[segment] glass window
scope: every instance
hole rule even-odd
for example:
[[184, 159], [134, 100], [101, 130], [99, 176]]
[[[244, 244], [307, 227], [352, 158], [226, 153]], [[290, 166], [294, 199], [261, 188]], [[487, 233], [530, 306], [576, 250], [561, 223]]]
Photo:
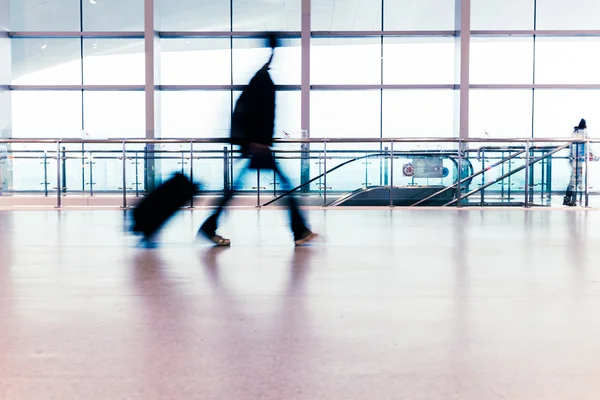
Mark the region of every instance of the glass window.
[[72, 39], [25, 38], [23, 39], [11, 39], [13, 85], [81, 85], [81, 45], [80, 39]]
[[579, 38], [538, 38], [536, 41], [536, 83], [559, 84], [581, 84], [600, 83], [600, 76], [597, 65], [595, 61], [595, 55], [600, 52], [600, 38]]
[[361, 90], [359, 91], [312, 91], [310, 108], [311, 118], [310, 134], [312, 138], [359, 137], [380, 137], [380, 90]]
[[297, 138], [301, 137], [301, 91], [278, 91], [276, 95], [275, 133], [275, 138], [284, 138], [288, 137]]
[[86, 91], [84, 94], [84, 125], [85, 137], [91, 139], [114, 138], [141, 138], [145, 137], [145, 101], [144, 92], [140, 91]]
[[229, 137], [229, 132], [231, 109], [231, 91], [162, 91], [161, 96], [161, 137], [166, 138], [172, 138]]
[[231, 0], [233, 9], [233, 31], [299, 31], [301, 28], [301, 0], [271, 1], [273, 0]]
[[362, 38], [358, 39], [348, 38], [320, 38], [311, 40], [311, 84], [381, 84], [381, 49], [380, 38]]
[[164, 31], [230, 31], [230, 0], [204, 0], [200, 1], [180, 0], [158, 0], [156, 4], [160, 15], [160, 29]]
[[[271, 49], [265, 46], [265, 41], [261, 39], [235, 39], [233, 42], [233, 84], [247, 84], [254, 75], [269, 59], [271, 53]], [[301, 51], [299, 39], [286, 39], [282, 41], [282, 46], [277, 48], [272, 62], [270, 67], [270, 71], [273, 81], [279, 85], [292, 84], [299, 85], [301, 80]]]
[[384, 84], [454, 84], [455, 56], [455, 46], [453, 38], [384, 38], [383, 65]]
[[80, 0], [49, 0], [45, 1], [31, 0], [10, 0], [9, 8], [10, 12], [10, 31], [80, 31]]
[[384, 30], [455, 30], [455, 0], [421, 0], [417, 1], [409, 0], [385, 0], [384, 9]]
[[352, 30], [382, 30], [381, 14], [382, 10], [381, 1], [349, 1], [311, 0], [311, 29], [319, 31]]
[[491, 90], [477, 89], [470, 92], [469, 127], [469, 137], [488, 138], [504, 138], [513, 137], [524, 138], [531, 137], [532, 123], [532, 90]]
[[81, 92], [75, 91], [12, 91], [12, 113], [13, 137], [18, 138], [80, 138], [82, 134], [81, 105], [82, 98]]
[[88, 1], [82, 1], [83, 9], [83, 31], [144, 31], [144, 0], [90, 0]]
[[455, 137], [454, 116], [454, 90], [383, 90], [383, 137]]
[[533, 37], [523, 38], [489, 37], [487, 38], [473, 38], [471, 42], [470, 84], [528, 84], [533, 83]]
[[567, 1], [559, 0], [536, 0], [537, 7], [536, 11], [537, 21], [537, 29], [550, 30], [565, 29], [582, 30], [591, 29], [595, 30], [600, 29], [600, 2], [593, 0], [571, 0]]
[[143, 40], [133, 39], [84, 39], [84, 84], [97, 85], [143, 85], [145, 80], [145, 65], [144, 44]]
[[231, 83], [231, 62], [230, 39], [226, 38], [222, 39], [161, 39], [161, 71], [161, 85], [184, 85], [188, 84], [198, 85], [205, 84], [218, 85], [216, 84], [227, 85]]
[[471, 0], [471, 30], [529, 30], [534, 28], [534, 0], [504, 0], [500, 1], [494, 0]]
[[566, 138], [570, 136], [574, 126], [577, 126], [581, 118], [585, 118], [588, 126], [588, 134], [592, 137], [600, 137], [600, 109], [598, 106], [600, 103], [600, 90], [539, 90], [535, 90], [534, 131], [536, 137], [553, 137]]

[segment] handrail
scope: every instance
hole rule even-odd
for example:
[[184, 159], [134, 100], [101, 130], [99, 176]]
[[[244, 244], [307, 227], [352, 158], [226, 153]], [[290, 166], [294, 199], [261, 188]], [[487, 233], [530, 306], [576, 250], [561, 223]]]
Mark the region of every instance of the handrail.
[[[328, 170], [313, 178], [308, 181], [297, 186], [292, 189], [287, 191], [275, 198], [262, 205], [263, 207], [271, 204], [307, 185], [344, 166], [355, 161], [367, 158], [376, 157], [388, 157], [390, 153], [386, 152], [381, 152], [359, 157], [353, 158], [334, 167]], [[428, 153], [425, 155], [431, 155], [448, 156], [455, 155], [455, 152], [443, 151], [445, 152]], [[394, 156], [399, 155], [407, 155], [401, 151], [393, 152]], [[412, 153], [408, 155], [414, 155]]]
[[[600, 138], [596, 139], [590, 138], [573, 140], [573, 138], [499, 138], [495, 139], [487, 138], [432, 138], [321, 138], [299, 139], [274, 139], [274, 143], [313, 143], [317, 144], [328, 143], [444, 143], [561, 143], [568, 142], [571, 143], [600, 143]], [[0, 144], [22, 143], [26, 144], [30, 143], [49, 144], [103, 144], [180, 144], [201, 143], [230, 144], [230, 138], [185, 138], [151, 139], [118, 138], [108, 139], [42, 138], [29, 138], [25, 139], [15, 138], [0, 138]]]
[[341, 167], [355, 161], [366, 158], [377, 156], [384, 156], [388, 153], [376, 153], [378, 154], [373, 154], [359, 157], [351, 159], [328, 170], [304, 183], [301, 184], [271, 200], [264, 204], [263, 203], [263, 207], [271, 204], [290, 194], [307, 185], [321, 178], [327, 174], [332, 172]]
[[462, 179], [458, 182], [439, 191], [423, 199], [422, 199], [411, 205], [411, 207], [417, 206], [449, 190], [453, 189], [467, 181], [476, 177], [500, 165], [505, 162], [517, 157], [525, 152], [525, 150], [521, 150], [512, 155], [501, 160], [467, 177]]
[[524, 165], [516, 168], [505, 174], [504, 174], [490, 182], [475, 189], [469, 192], [464, 195], [460, 195], [458, 199], [455, 199], [443, 205], [444, 206], [449, 206], [474, 194], [505, 179], [510, 176], [515, 174], [548, 157], [571, 146], [571, 143], [558, 147], [554, 150], [549, 152], [542, 156], [536, 158], [530, 161]]

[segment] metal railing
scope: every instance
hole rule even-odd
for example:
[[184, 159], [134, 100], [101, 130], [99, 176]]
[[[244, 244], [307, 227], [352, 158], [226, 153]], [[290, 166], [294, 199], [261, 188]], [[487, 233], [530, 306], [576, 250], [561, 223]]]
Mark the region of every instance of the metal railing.
[[[420, 200], [413, 205], [419, 205], [435, 195], [455, 189], [456, 199], [448, 203], [460, 207], [463, 200], [520, 171], [525, 170], [524, 192], [525, 196], [525, 206], [528, 206], [532, 191], [532, 182], [530, 182], [530, 169], [535, 163], [569, 147], [573, 143], [583, 144], [589, 155], [590, 144], [600, 142], [594, 139], [548, 138], [525, 139], [521, 138], [503, 138], [499, 139], [479, 138], [460, 139], [453, 138], [328, 138], [326, 139], [275, 139], [276, 149], [278, 145], [291, 144], [318, 145], [319, 150], [277, 150], [278, 158], [300, 159], [317, 155], [322, 162], [323, 172], [303, 182], [296, 188], [269, 201], [262, 205], [268, 205], [285, 196], [318, 180], [322, 179], [319, 191], [323, 198], [323, 205], [327, 206], [327, 197], [331, 190], [326, 180], [330, 174], [348, 164], [359, 159], [376, 157], [389, 159], [389, 171], [390, 205], [393, 206], [392, 191], [394, 184], [394, 159], [400, 156], [436, 155], [453, 155], [457, 160], [458, 180], [434, 195]], [[194, 159], [199, 158], [223, 159], [223, 171], [224, 189], [229, 188], [233, 179], [233, 163], [238, 157], [234, 149], [228, 146], [228, 138], [144, 139], [55, 139], [37, 138], [35, 139], [0, 139], [0, 146], [7, 146], [9, 157], [0, 163], [10, 162], [11, 146], [20, 144], [35, 145], [54, 145], [56, 150], [43, 150], [44, 177], [44, 194], [49, 195], [47, 161], [56, 159], [56, 207], [62, 207], [62, 197], [66, 191], [64, 178], [66, 173], [64, 163], [68, 152], [84, 152], [84, 147], [90, 145], [118, 145], [121, 149], [101, 150], [96, 149], [87, 151], [90, 155], [94, 153], [113, 154], [103, 158], [122, 161], [121, 187], [122, 207], [128, 207], [127, 194], [132, 192], [127, 186], [127, 161], [135, 158], [136, 168], [135, 196], [139, 196], [141, 183], [137, 168], [139, 161], [174, 159], [181, 157], [183, 166], [185, 159], [191, 160], [188, 172], [190, 178], [194, 178]], [[466, 177], [462, 177], [462, 163], [472, 154], [479, 158], [493, 150], [493, 145], [502, 145], [508, 143], [512, 144], [510, 155]], [[463, 183], [509, 161], [525, 156], [524, 165], [476, 189], [463, 194], [461, 188]], [[338, 165], [328, 168], [327, 162], [340, 153], [372, 153], [362, 157], [354, 157]], [[418, 150], [394, 150], [394, 144], [419, 146], [425, 144], [447, 145], [444, 149]], [[584, 190], [585, 206], [589, 206], [589, 157], [585, 156]], [[531, 158], [532, 151], [539, 147], [538, 144], [544, 144], [548, 150], [546, 156]], [[188, 150], [157, 150], [156, 145], [186, 145]], [[90, 156], [89, 174], [90, 194], [94, 194], [94, 183], [92, 161]], [[225, 144], [224, 150], [201, 149], [203, 144]], [[380, 149], [355, 149], [357, 144], [366, 145], [379, 145]], [[63, 145], [78, 144], [82, 146], [82, 150], [65, 150]], [[257, 205], [261, 205], [261, 186], [259, 181], [256, 187]], [[329, 149], [334, 144], [347, 144], [348, 148], [340, 150]], [[15, 150], [23, 153], [43, 151], [42, 150]], [[474, 143], [480, 147], [466, 148]], [[132, 147], [145, 145], [143, 150]], [[0, 194], [3, 188], [0, 178]], [[501, 146], [494, 149], [506, 148]]]

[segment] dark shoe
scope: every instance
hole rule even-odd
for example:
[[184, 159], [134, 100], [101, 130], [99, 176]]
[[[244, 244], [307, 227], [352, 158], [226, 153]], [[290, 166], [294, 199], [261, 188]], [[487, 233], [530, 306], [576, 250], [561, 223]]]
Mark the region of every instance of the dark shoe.
[[232, 243], [230, 240], [216, 234], [218, 214], [213, 214], [203, 223], [198, 232], [196, 236], [203, 236], [212, 242], [217, 246], [228, 246]]
[[197, 236], [202, 236], [206, 238], [212, 242], [217, 246], [230, 246], [231, 242], [230, 239], [224, 238], [222, 236], [218, 235], [213, 231], [212, 232], [207, 230], [206, 230], [203, 225], [199, 230], [197, 234]]
[[302, 234], [296, 237], [294, 242], [296, 246], [300, 246], [308, 243], [318, 237], [319, 236], [308, 229], [305, 229]]

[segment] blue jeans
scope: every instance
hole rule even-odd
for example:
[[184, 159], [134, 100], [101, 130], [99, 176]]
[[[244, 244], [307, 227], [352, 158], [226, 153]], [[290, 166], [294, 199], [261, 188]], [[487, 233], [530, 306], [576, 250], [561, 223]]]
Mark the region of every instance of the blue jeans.
[[[250, 169], [246, 166], [235, 180], [234, 189], [226, 190], [224, 195], [219, 202], [217, 209], [202, 225], [199, 230], [210, 237], [214, 236], [218, 227], [218, 220], [224, 208], [232, 198], [235, 190], [239, 188], [245, 175]], [[300, 210], [296, 199], [290, 194], [282, 199], [287, 202], [287, 206], [289, 210], [290, 226], [295, 240], [299, 239], [308, 228], [306, 224], [305, 219]], [[291, 182], [276, 164], [274, 170], [280, 180], [282, 189], [286, 191], [293, 189]]]

